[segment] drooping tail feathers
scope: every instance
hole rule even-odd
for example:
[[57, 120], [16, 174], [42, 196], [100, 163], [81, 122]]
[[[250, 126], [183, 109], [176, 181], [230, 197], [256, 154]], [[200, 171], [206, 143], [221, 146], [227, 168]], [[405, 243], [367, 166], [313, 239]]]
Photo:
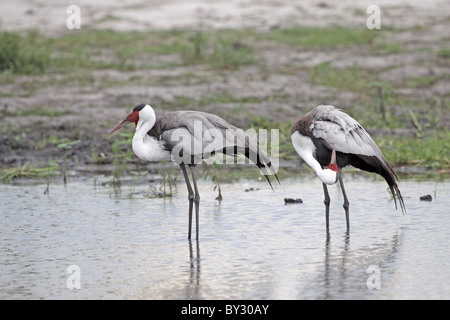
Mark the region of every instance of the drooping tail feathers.
[[264, 151], [257, 142], [253, 139], [241, 129], [237, 128], [234, 132], [234, 146], [230, 147], [225, 147], [222, 152], [228, 155], [236, 155], [240, 154], [244, 156], [256, 165], [264, 176], [273, 190], [273, 187], [269, 178], [270, 175], [274, 175], [278, 183], [280, 183], [279, 179], [274, 168], [270, 159]]
[[392, 168], [387, 161], [383, 158], [381, 159], [376, 156], [368, 156], [358, 155], [362, 162], [357, 161], [351, 164], [357, 167], [364, 170], [372, 172], [377, 173], [383, 177], [386, 181], [393, 197], [396, 209], [397, 209], [397, 199], [403, 214], [407, 213], [403, 198], [397, 183], [398, 179]]

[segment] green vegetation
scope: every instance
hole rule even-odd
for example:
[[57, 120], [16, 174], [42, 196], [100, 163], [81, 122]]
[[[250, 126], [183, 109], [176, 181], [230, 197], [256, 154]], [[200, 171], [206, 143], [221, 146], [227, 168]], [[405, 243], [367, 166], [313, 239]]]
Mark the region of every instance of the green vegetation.
[[71, 146], [72, 144], [76, 144], [80, 142], [79, 140], [73, 141], [72, 141], [68, 138], [60, 138], [55, 134], [50, 134], [52, 135], [42, 137], [35, 145], [34, 143], [34, 150], [41, 150], [48, 146], [57, 146], [62, 148], [63, 147], [67, 145], [67, 146]]
[[14, 179], [22, 178], [37, 179], [48, 179], [51, 177], [56, 176], [60, 174], [59, 169], [59, 165], [54, 161], [50, 161], [46, 167], [41, 167], [39, 168], [29, 164], [27, 161], [22, 167], [18, 168], [9, 168], [0, 170], [0, 182], [5, 183], [10, 181]]
[[397, 165], [416, 165], [428, 167], [434, 169], [441, 169], [450, 167], [450, 130], [431, 134], [418, 138], [414, 138], [398, 139], [390, 137], [385, 138], [381, 137], [376, 139], [385, 156], [391, 163], [395, 163]]
[[[279, 129], [279, 142], [278, 150], [280, 158], [288, 158], [292, 159], [298, 157], [290, 142], [291, 131], [292, 123], [288, 122], [283, 122], [275, 120], [270, 120], [265, 118], [261, 116], [252, 115], [247, 112], [247, 116], [250, 121], [250, 127], [256, 130], [263, 129]], [[271, 152], [270, 147], [269, 150], [265, 150], [270, 156]], [[267, 144], [269, 148], [271, 145], [271, 141]]]
[[[67, 34], [57, 38], [49, 38], [45, 39], [35, 34], [35, 37], [47, 47], [52, 47], [52, 58], [44, 61], [54, 70], [81, 69], [115, 69], [121, 71], [129, 71], [138, 68], [167, 68], [180, 65], [205, 64], [214, 69], [236, 69], [243, 65], [247, 65], [255, 63], [252, 47], [243, 43], [237, 35], [226, 33], [183, 31], [179, 30], [151, 32], [116, 32], [109, 30], [90, 30]], [[175, 59], [165, 65], [155, 64], [151, 58], [163, 55], [178, 55], [182, 59]], [[12, 34], [16, 42], [25, 42], [30, 40], [21, 37], [17, 34]], [[137, 64], [137, 60], [144, 61]]]
[[[109, 182], [110, 189], [116, 196], [122, 193], [122, 180], [125, 175], [133, 177], [133, 181], [130, 187], [128, 194], [129, 198], [133, 197], [135, 186], [148, 172], [139, 168], [137, 170], [133, 170], [130, 166], [131, 163], [140, 163], [130, 148], [132, 142], [133, 132], [124, 130], [118, 134], [111, 135], [108, 139], [113, 139], [112, 144], [112, 153], [113, 157], [112, 162], [113, 168], [112, 173], [112, 177]], [[176, 180], [173, 166], [168, 166], [162, 162], [158, 173], [161, 175], [159, 186], [150, 185], [150, 193], [147, 197], [154, 198], [171, 198], [176, 191]]]
[[444, 47], [440, 49], [439, 50], [437, 54], [439, 58], [446, 59], [450, 59], [450, 47]]
[[39, 74], [44, 72], [50, 63], [50, 53], [48, 48], [45, 43], [45, 39], [36, 32], [30, 32], [23, 36], [18, 35], [20, 34], [4, 31], [0, 33], [0, 72], [8, 71], [12, 73], [25, 74]]
[[[398, 66], [366, 66], [362, 64], [339, 63], [345, 55], [376, 56], [402, 55], [408, 53], [410, 43], [393, 42], [389, 35], [404, 32], [426, 32], [426, 28], [417, 26], [407, 29], [383, 28], [382, 32], [360, 28], [336, 26], [314, 27], [295, 26], [266, 31], [246, 30], [176, 30], [141, 32], [125, 32], [85, 29], [55, 37], [45, 37], [34, 31], [26, 33], [0, 32], [0, 98], [30, 97], [41, 89], [79, 87], [86, 91], [132, 85], [167, 87], [211, 85], [211, 89], [194, 92], [173, 90], [173, 94], [157, 96], [157, 102], [165, 110], [193, 109], [210, 110], [244, 128], [263, 129], [279, 129], [280, 139], [279, 153], [282, 158], [294, 159], [298, 158], [290, 143], [290, 130], [295, 110], [302, 112], [320, 103], [334, 104], [344, 109], [371, 132], [392, 165], [417, 165], [437, 170], [450, 168], [449, 157], [449, 94], [438, 90], [449, 77], [438, 69], [449, 65], [450, 50], [446, 42], [437, 43], [431, 48], [417, 48], [428, 56], [412, 63], [421, 71], [391, 78], [382, 76]], [[34, 136], [34, 142], [24, 139], [44, 123], [43, 117], [56, 124], [59, 117], [71, 114], [71, 109], [44, 104], [16, 108], [8, 103], [0, 106], [0, 117], [19, 121], [21, 117], [40, 117], [33, 125], [17, 128], [10, 123], [0, 123], [0, 134], [9, 136], [22, 146], [38, 152], [51, 147], [58, 147], [65, 156], [52, 160], [54, 164], [38, 168], [28, 164], [21, 167], [2, 170], [2, 182], [21, 177], [45, 178], [50, 174], [65, 174], [69, 162], [68, 151], [81, 139], [82, 129], [72, 129], [71, 138], [54, 131]], [[110, 185], [112, 191], [119, 190], [124, 176], [131, 176], [138, 181], [146, 172], [132, 169], [138, 162], [130, 147], [132, 132], [125, 130], [109, 139], [109, 150], [97, 150], [92, 146], [90, 159], [97, 163], [111, 162], [114, 168]], [[263, 82], [279, 76], [280, 80], [298, 77], [313, 88], [318, 88], [318, 94], [296, 94], [289, 81], [266, 91], [256, 92]], [[161, 166], [161, 185], [150, 191], [153, 196], [170, 196], [174, 191], [174, 173], [169, 166]], [[272, 101], [275, 107], [260, 114], [249, 113], [247, 104], [269, 106]], [[255, 92], [237, 93], [227, 89], [228, 82], [236, 87], [250, 83]], [[219, 193], [218, 167], [208, 174], [216, 182]], [[280, 52], [299, 53], [299, 58], [276, 56]], [[101, 70], [115, 70], [120, 76], [115, 77]], [[116, 104], [123, 105], [125, 100], [119, 97]], [[116, 20], [115, 16], [108, 16], [103, 19]], [[395, 131], [406, 132], [397, 136]], [[100, 157], [102, 151], [109, 156]]]
[[[131, 144], [133, 133], [124, 131], [116, 135], [110, 137], [114, 137], [112, 144], [112, 148], [113, 158], [112, 163], [114, 167], [112, 173], [113, 177], [110, 181], [110, 186], [113, 190], [116, 193], [120, 192], [121, 180], [122, 175], [126, 172], [132, 173], [133, 174], [131, 169], [129, 168], [128, 163], [133, 159], [133, 155], [132, 151], [129, 147]], [[125, 151], [122, 150], [125, 149]]]
[[356, 46], [366, 45], [371, 44], [378, 34], [369, 30], [366, 28], [351, 28], [339, 26], [313, 27], [295, 26], [294, 27], [282, 29], [277, 29], [266, 35], [262, 35], [263, 38], [284, 43], [290, 45], [309, 48], [330, 48]]
[[[46, 38], [35, 32], [31, 32], [23, 36], [19, 34], [5, 31], [0, 34], [0, 72], [9, 71], [13, 73], [31, 74], [42, 73], [48, 70], [55, 71], [103, 69], [115, 69], [121, 71], [129, 71], [138, 68], [153, 68], [170, 67], [180, 65], [205, 64], [214, 69], [236, 69], [256, 62], [253, 48], [241, 40], [240, 34], [227, 32], [200, 32], [175, 30], [171, 31], [145, 32], [116, 32], [109, 30], [91, 30], [62, 35], [57, 38]], [[181, 59], [172, 61], [165, 65], [155, 64], [149, 59], [143, 57], [153, 57], [163, 55], [178, 55]], [[135, 60], [146, 60], [142, 63], [136, 64]], [[49, 47], [52, 51], [51, 57]]]
[[310, 72], [311, 82], [314, 84], [359, 92], [362, 92], [367, 89], [375, 80], [375, 73], [355, 65], [347, 68], [337, 68], [332, 66], [330, 62], [324, 62], [313, 67]]
[[40, 116], [53, 118], [56, 117], [69, 114], [69, 111], [64, 111], [52, 110], [45, 107], [39, 107], [41, 108], [36, 108], [32, 109], [16, 111], [8, 111], [5, 109], [2, 111], [4, 115], [5, 116], [14, 117], [35, 116]]
[[175, 169], [173, 165], [166, 166], [166, 162], [160, 163], [160, 168], [159, 173], [161, 174], [161, 178], [159, 188], [152, 186], [150, 188], [152, 192], [150, 197], [165, 198], [171, 198], [175, 194], [176, 190], [176, 178]]
[[254, 64], [256, 61], [254, 54], [254, 49], [248, 45], [243, 43], [239, 36], [236, 34], [227, 34], [223, 35], [219, 34], [215, 34], [207, 35], [203, 32], [197, 31], [194, 35], [190, 37], [191, 41], [185, 43], [181, 48], [182, 57], [185, 64], [205, 64], [214, 69], [226, 69], [235, 70], [242, 66]]
[[[0, 71], [9, 70], [14, 73], [24, 73], [29, 74], [40, 73], [50, 70], [87, 69], [100, 69], [108, 68], [123, 71], [134, 70], [137, 66], [135, 61], [145, 56], [172, 55], [179, 55], [183, 65], [204, 64], [214, 69], [233, 70], [240, 67], [257, 63], [258, 59], [255, 53], [255, 44], [262, 40], [269, 40], [296, 46], [311, 48], [319, 47], [324, 48], [355, 46], [369, 44], [377, 37], [377, 33], [371, 32], [364, 28], [358, 29], [335, 26], [321, 28], [317, 27], [294, 27], [286, 29], [277, 29], [268, 33], [259, 33], [253, 30], [239, 31], [235, 30], [193, 31], [178, 30], [141, 32], [117, 32], [109, 30], [91, 30], [65, 34], [56, 38], [46, 38], [34, 31], [24, 35], [4, 31], [0, 33]], [[170, 62], [164, 66], [145, 63], [139, 64], [139, 68], [156, 68], [176, 66], [181, 62]], [[440, 55], [445, 56], [445, 50]], [[50, 47], [52, 53], [50, 57]]]

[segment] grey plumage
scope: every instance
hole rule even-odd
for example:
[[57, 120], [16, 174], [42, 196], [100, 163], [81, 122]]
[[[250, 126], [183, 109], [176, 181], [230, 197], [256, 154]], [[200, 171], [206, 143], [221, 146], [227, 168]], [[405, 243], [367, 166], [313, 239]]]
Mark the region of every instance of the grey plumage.
[[[342, 187], [345, 200], [344, 204], [347, 220], [347, 226], [349, 226], [348, 217], [348, 201], [344, 192], [341, 171], [343, 167], [350, 165], [365, 171], [376, 173], [382, 176], [386, 180], [393, 197], [397, 209], [397, 199], [404, 214], [406, 210], [403, 199], [397, 184], [397, 177], [375, 142], [363, 127], [353, 118], [341, 110], [329, 105], [320, 105], [295, 121], [291, 129], [291, 135], [294, 146], [301, 157], [319, 174], [325, 171], [319, 168], [329, 165], [332, 152], [336, 152], [336, 163], [339, 170], [337, 176]], [[325, 183], [323, 183], [327, 217], [327, 229], [328, 225], [329, 198]]]
[[317, 138], [321, 138], [329, 148], [340, 152], [352, 154], [358, 154], [368, 156], [375, 156], [384, 159], [383, 155], [379, 148], [364, 128], [354, 119], [347, 114], [331, 105], [320, 105], [311, 111], [310, 116], [311, 120], [310, 129], [311, 133]]
[[[199, 236], [199, 209], [200, 197], [197, 185], [194, 169], [196, 165], [218, 153], [234, 156], [241, 154], [258, 166], [272, 188], [269, 176], [273, 174], [279, 182], [278, 178], [270, 160], [255, 140], [254, 140], [242, 130], [230, 124], [222, 118], [212, 114], [196, 111], [180, 111], [167, 113], [157, 119], [153, 108], [146, 104], [141, 104], [134, 107], [131, 113], [120, 123], [109, 131], [113, 133], [128, 123], [133, 122], [137, 125], [132, 141], [132, 147], [135, 154], [141, 159], [147, 161], [172, 161], [180, 165], [188, 189], [189, 213], [188, 239], [191, 239], [193, 208], [195, 204], [196, 228], [196, 240]], [[187, 170], [188, 166], [191, 173], [191, 180]]]
[[[224, 153], [230, 156], [235, 156], [240, 154], [246, 157], [257, 165], [270, 183], [268, 176], [273, 174], [278, 179], [272, 168], [271, 162], [269, 158], [256, 141], [246, 134], [243, 130], [232, 125], [222, 118], [215, 115], [203, 112], [186, 110], [167, 113], [157, 119], [155, 124], [148, 134], [158, 140], [164, 142], [164, 146], [168, 151], [172, 151], [176, 148], [180, 151], [188, 154], [180, 154], [180, 159], [184, 160], [185, 164], [199, 164], [205, 158], [216, 153]], [[192, 163], [185, 163], [189, 159]]]

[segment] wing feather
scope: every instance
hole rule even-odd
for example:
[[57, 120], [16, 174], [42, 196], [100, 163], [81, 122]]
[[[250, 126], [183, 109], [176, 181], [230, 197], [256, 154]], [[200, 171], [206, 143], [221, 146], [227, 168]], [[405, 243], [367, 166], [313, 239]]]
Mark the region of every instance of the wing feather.
[[[161, 117], [152, 129], [148, 134], [153, 136], [159, 140], [164, 141], [165, 146], [169, 151], [176, 147], [191, 151], [190, 155], [201, 158], [216, 152], [220, 153], [235, 154], [242, 154], [257, 165], [266, 177], [271, 174], [275, 174], [272, 167], [270, 159], [262, 149], [257, 142], [241, 129], [230, 124], [221, 117], [208, 113], [196, 111], [178, 111], [169, 113]], [[180, 135], [185, 137], [180, 146]]]
[[384, 158], [379, 148], [367, 132], [357, 121], [347, 114], [332, 106], [326, 106], [322, 105], [313, 110], [314, 112], [310, 127], [311, 133], [317, 138], [321, 138], [328, 144], [330, 148], [343, 153], [364, 155], [367, 156], [376, 156], [383, 160]]

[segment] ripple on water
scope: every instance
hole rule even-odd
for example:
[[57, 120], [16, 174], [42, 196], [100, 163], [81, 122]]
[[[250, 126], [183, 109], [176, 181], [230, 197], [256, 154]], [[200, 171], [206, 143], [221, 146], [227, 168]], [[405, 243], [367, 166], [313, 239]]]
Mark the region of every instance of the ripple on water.
[[[327, 299], [410, 298], [450, 298], [450, 265], [449, 246], [450, 240], [449, 197], [449, 181], [402, 181], [400, 185], [407, 209], [405, 217], [396, 209], [383, 181], [346, 178], [346, 188], [350, 201], [351, 232], [346, 234], [342, 196], [338, 187], [331, 187], [330, 236], [326, 236], [322, 188], [317, 180], [285, 180], [273, 191], [263, 182], [222, 184], [223, 200], [220, 204], [214, 199], [216, 195], [210, 182], [200, 181], [199, 186], [202, 197], [200, 213], [200, 242], [187, 242], [187, 203], [184, 185], [178, 186], [178, 193], [171, 200], [142, 198], [148, 186], [136, 186], [137, 199], [120, 199], [110, 195], [109, 190], [83, 182], [70, 182], [67, 187], [52, 184], [49, 196], [43, 194], [44, 185], [17, 186], [0, 185], [2, 262], [0, 272], [0, 299], [52, 298], [89, 299], [126, 298], [167, 299], [288, 299], [323, 298]], [[68, 290], [66, 283], [69, 274], [65, 271], [71, 264], [79, 265], [81, 274], [81, 290]], [[381, 274], [381, 289], [369, 290], [366, 284], [369, 275], [366, 269], [371, 265], [379, 266]], [[303, 204], [284, 205], [285, 197], [302, 198]], [[433, 202], [419, 202], [419, 195], [433, 194]], [[258, 190], [244, 193], [249, 184]]]

